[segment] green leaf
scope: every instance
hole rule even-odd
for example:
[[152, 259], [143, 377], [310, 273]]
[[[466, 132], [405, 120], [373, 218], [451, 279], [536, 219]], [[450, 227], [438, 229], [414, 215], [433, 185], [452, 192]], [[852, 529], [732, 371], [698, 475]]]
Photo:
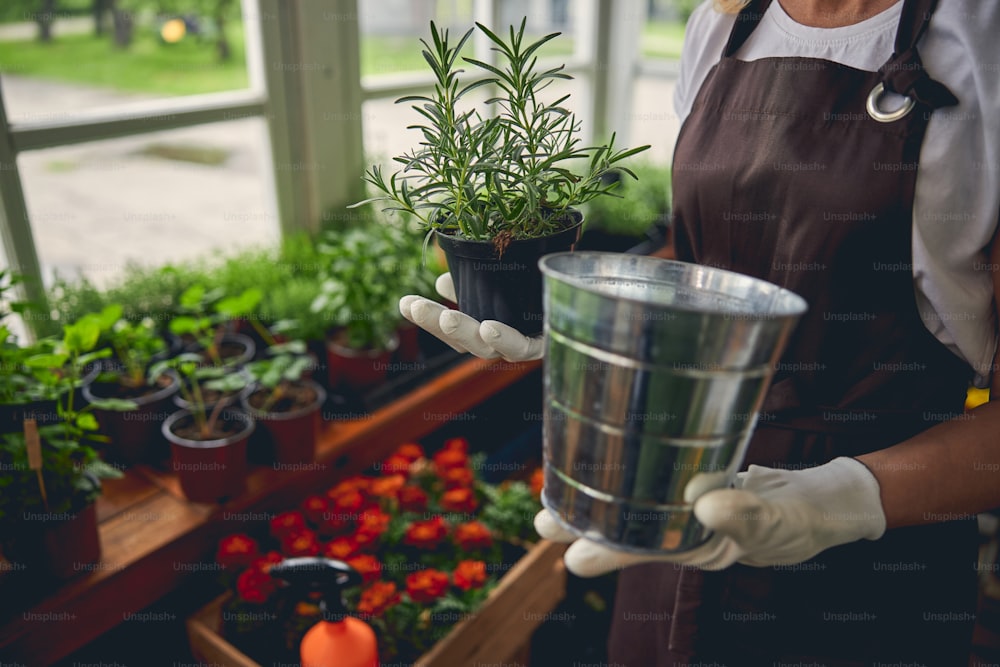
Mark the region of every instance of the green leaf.
[[[96, 409], [110, 411], [131, 411], [139, 409], [137, 403], [133, 401], [124, 399], [107, 399], [95, 399], [88, 404]], [[93, 417], [88, 412], [81, 416]]]
[[95, 416], [92, 413], [86, 412], [77, 415], [76, 420], [76, 426], [85, 431], [96, 431], [99, 429], [99, 425]]

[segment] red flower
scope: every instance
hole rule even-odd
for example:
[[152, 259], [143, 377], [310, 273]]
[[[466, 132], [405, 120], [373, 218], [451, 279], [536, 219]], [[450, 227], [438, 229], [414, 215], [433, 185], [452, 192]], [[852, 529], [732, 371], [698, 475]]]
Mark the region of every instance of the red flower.
[[[333, 498], [332, 508], [334, 512], [338, 512], [342, 514], [359, 514], [365, 506], [366, 502], [364, 497], [358, 490], [348, 490]], [[346, 519], [349, 517], [341, 517]]]
[[475, 588], [480, 588], [485, 584], [487, 576], [486, 571], [486, 563], [482, 561], [472, 560], [466, 560], [458, 563], [453, 573], [453, 579], [455, 586], [465, 591]]
[[354, 536], [355, 540], [362, 548], [375, 542], [385, 532], [391, 519], [389, 515], [380, 510], [374, 509], [365, 512], [360, 521]]
[[341, 537], [330, 541], [323, 546], [323, 554], [325, 557], [337, 560], [345, 560], [357, 554], [359, 550], [359, 546], [356, 540], [352, 537]]
[[463, 437], [456, 437], [448, 440], [443, 444], [443, 449], [448, 450], [460, 451], [464, 454], [468, 454], [469, 446], [468, 440]]
[[544, 472], [542, 468], [537, 468], [533, 473], [530, 479], [530, 485], [531, 491], [535, 498], [540, 498], [544, 484]]
[[421, 487], [407, 485], [402, 487], [399, 491], [398, 498], [400, 509], [404, 511], [417, 512], [422, 512], [426, 509], [428, 501], [428, 497], [425, 491]]
[[399, 474], [404, 475], [408, 475], [412, 461], [405, 457], [398, 454], [392, 454], [383, 461], [379, 466], [379, 471], [384, 474], [389, 475], [394, 475]]
[[302, 510], [305, 516], [313, 525], [318, 526], [324, 523], [324, 515], [328, 513], [329, 503], [326, 497], [318, 495], [309, 496], [303, 503]]
[[475, 510], [477, 503], [473, 490], [463, 487], [447, 490], [441, 497], [440, 502], [443, 509], [452, 512], [471, 512]]
[[449, 578], [447, 574], [438, 570], [428, 569], [412, 573], [406, 577], [406, 587], [409, 597], [415, 602], [430, 602], [440, 597], [447, 591], [449, 584]]
[[469, 487], [473, 485], [474, 478], [472, 470], [466, 467], [458, 467], [445, 470], [441, 476], [447, 488], [449, 489], [461, 487]]
[[445, 538], [448, 532], [448, 526], [442, 517], [438, 516], [426, 521], [413, 522], [407, 529], [403, 541], [405, 544], [424, 549], [432, 549], [438, 546]]
[[390, 499], [396, 498], [399, 491], [404, 485], [406, 481], [406, 477], [401, 474], [394, 474], [374, 480], [371, 485], [370, 492], [373, 496]]
[[244, 601], [256, 604], [264, 604], [277, 589], [277, 582], [264, 570], [252, 567], [243, 571], [237, 579], [236, 588], [238, 596]]
[[401, 597], [397, 590], [395, 583], [377, 581], [362, 592], [357, 608], [358, 612], [368, 615], [379, 616], [392, 606], [398, 603]]
[[281, 547], [283, 552], [290, 557], [295, 557], [318, 556], [321, 547], [314, 532], [307, 529], [303, 529], [299, 532], [287, 535], [281, 541]]
[[270, 571], [270, 567], [283, 561], [286, 558], [282, 554], [276, 551], [270, 551], [265, 555], [258, 558], [250, 564], [250, 569], [253, 569], [267, 573]]
[[443, 449], [434, 454], [433, 461], [437, 470], [441, 475], [445, 471], [452, 468], [457, 468], [468, 467], [468, 457], [466, 453], [458, 449]]
[[234, 534], [222, 539], [219, 544], [216, 556], [216, 561], [225, 568], [241, 568], [247, 566], [260, 555], [257, 542], [245, 534]]
[[350, 491], [367, 492], [372, 478], [358, 475], [345, 479], [327, 491], [326, 495], [330, 498], [334, 499], [338, 496]]
[[381, 562], [374, 556], [366, 554], [362, 554], [348, 558], [345, 562], [358, 572], [363, 577], [363, 583], [367, 584], [377, 581], [381, 574]]
[[425, 456], [424, 450], [419, 444], [413, 443], [405, 443], [398, 447], [392, 456], [398, 456], [406, 459], [411, 463]]
[[283, 539], [288, 535], [299, 531], [305, 529], [305, 519], [301, 512], [295, 511], [290, 511], [278, 515], [271, 520], [270, 525], [270, 531], [272, 536], [279, 541]]
[[325, 536], [331, 536], [344, 531], [353, 523], [351, 519], [352, 515], [344, 512], [332, 510], [329, 510], [322, 515], [322, 519], [317, 528], [318, 532]]
[[486, 549], [492, 546], [493, 542], [492, 534], [489, 528], [484, 524], [478, 521], [472, 521], [456, 526], [453, 534], [453, 538], [456, 544], [464, 551], [468, 551], [482, 549]]

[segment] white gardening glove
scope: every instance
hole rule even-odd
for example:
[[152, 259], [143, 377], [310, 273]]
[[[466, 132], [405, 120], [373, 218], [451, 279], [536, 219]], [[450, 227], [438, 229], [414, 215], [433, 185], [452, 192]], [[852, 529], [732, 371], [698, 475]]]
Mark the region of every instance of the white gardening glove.
[[[484, 359], [502, 358], [512, 362], [540, 359], [543, 355], [543, 340], [541, 336], [529, 338], [510, 326], [493, 320], [478, 321], [458, 311], [450, 309], [434, 301], [415, 295], [407, 295], [400, 299], [399, 308], [403, 317], [426, 330], [459, 352], [467, 352]], [[453, 281], [449, 272], [438, 277], [435, 287], [441, 297], [457, 303]]]
[[543, 537], [554, 541], [573, 542], [563, 557], [568, 569], [579, 576], [590, 577], [635, 564], [650, 562], [670, 562], [717, 571], [738, 562], [759, 567], [800, 563], [829, 548], [861, 539], [877, 540], [885, 533], [886, 522], [880, 499], [879, 484], [867, 467], [852, 458], [840, 457], [824, 465], [796, 471], [775, 469], [752, 465], [747, 472], [739, 474], [736, 489], [711, 490], [696, 498], [693, 514], [714, 533], [706, 544], [684, 553], [647, 555], [622, 552], [577, 536], [562, 527], [548, 510], [543, 510], [535, 518], [536, 531]]

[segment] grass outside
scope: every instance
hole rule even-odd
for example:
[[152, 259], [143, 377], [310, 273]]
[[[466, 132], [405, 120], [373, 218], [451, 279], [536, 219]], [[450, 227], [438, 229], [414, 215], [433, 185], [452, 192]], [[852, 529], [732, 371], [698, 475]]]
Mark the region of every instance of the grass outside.
[[680, 60], [685, 28], [683, 24], [674, 22], [648, 21], [644, 26], [640, 42], [641, 53], [643, 57], [658, 59]]

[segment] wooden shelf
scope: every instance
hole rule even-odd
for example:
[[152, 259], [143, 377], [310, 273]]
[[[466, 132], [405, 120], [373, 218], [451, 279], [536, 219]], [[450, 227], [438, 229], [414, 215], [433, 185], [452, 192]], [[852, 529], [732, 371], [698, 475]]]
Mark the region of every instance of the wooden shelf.
[[389, 454], [403, 439], [420, 439], [538, 368], [541, 362], [515, 363], [470, 359], [452, 368], [364, 419], [327, 423], [317, 448], [317, 461], [290, 471], [263, 466], [252, 467], [245, 494], [222, 505], [190, 503], [182, 496], [175, 476], [148, 466], [133, 466], [122, 479], [108, 482], [97, 506], [103, 558], [90, 572], [84, 573], [35, 603], [4, 604], [12, 617], [0, 631], [0, 652], [8, 660], [31, 665], [49, 664], [74, 652], [181, 585], [193, 570], [188, 564], [210, 563], [219, 537], [238, 530], [254, 514], [287, 509], [311, 489], [329, 485], [339, 476], [360, 471]]

